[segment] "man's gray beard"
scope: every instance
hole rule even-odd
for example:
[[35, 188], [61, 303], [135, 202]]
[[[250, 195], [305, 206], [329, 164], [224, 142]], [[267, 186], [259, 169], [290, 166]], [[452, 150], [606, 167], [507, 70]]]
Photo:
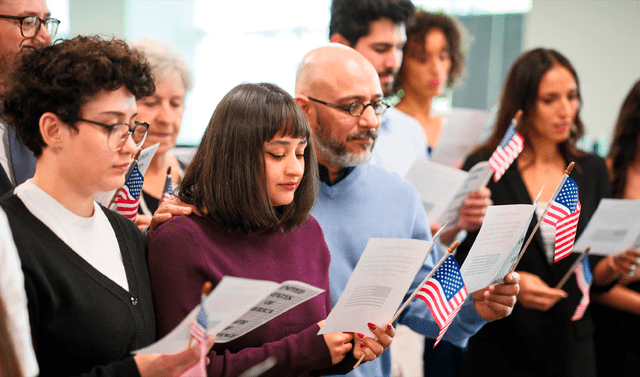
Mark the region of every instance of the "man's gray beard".
[[396, 91], [394, 91], [394, 85], [395, 81], [391, 81], [393, 82], [386, 84], [382, 86], [384, 96], [387, 97], [388, 97], [392, 96], [396, 94]]
[[[332, 137], [324, 123], [318, 117], [316, 118], [317, 128], [314, 136], [315, 144], [317, 147], [316, 153], [319, 155], [333, 167], [344, 168], [365, 164], [371, 160], [373, 145], [364, 147], [363, 152], [358, 154], [348, 152], [346, 145]], [[374, 143], [376, 134], [374, 132]]]

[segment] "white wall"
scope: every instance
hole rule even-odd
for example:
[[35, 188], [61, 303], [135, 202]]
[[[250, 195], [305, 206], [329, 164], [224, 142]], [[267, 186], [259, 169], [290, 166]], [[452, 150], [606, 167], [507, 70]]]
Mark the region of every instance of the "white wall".
[[636, 81], [640, 78], [640, 1], [630, 0], [600, 1], [586, 0], [533, 0], [531, 12], [525, 18], [524, 49], [543, 47], [556, 49], [571, 61], [578, 73], [583, 99], [582, 117], [587, 129], [587, 134], [592, 137], [603, 136], [609, 138], [623, 99]]

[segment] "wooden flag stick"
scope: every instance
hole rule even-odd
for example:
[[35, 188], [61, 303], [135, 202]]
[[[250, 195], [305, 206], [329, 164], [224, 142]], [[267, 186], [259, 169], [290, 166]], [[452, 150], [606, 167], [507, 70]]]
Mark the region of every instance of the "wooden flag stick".
[[[406, 307], [410, 301], [414, 298], [419, 291], [422, 286], [427, 282], [446, 260], [449, 255], [457, 248], [460, 243], [459, 241], [455, 241], [449, 248], [447, 254], [446, 252], [436, 265], [409, 297], [398, 310], [393, 317], [388, 323], [393, 323]], [[365, 356], [364, 353], [358, 361], [354, 366], [353, 369], [357, 368], [362, 362]], [[436, 234], [438, 236], [440, 232], [439, 230]], [[434, 242], [435, 244], [435, 237]]]
[[568, 166], [560, 182], [542, 214], [539, 219], [531, 234], [527, 240], [520, 253], [516, 262], [510, 272], [514, 272], [528, 246], [532, 240], [535, 234], [542, 222], [553, 201], [554, 201], [565, 182], [572, 170], [575, 164], [573, 161]]
[[591, 248], [592, 247], [587, 247], [585, 251], [576, 259], [567, 272], [555, 288], [557, 289], [561, 289], [562, 287], [567, 281], [577, 266], [581, 263], [584, 258], [589, 252]]
[[[167, 169], [167, 171], [164, 186], [163, 185], [162, 197], [166, 196], [165, 195], [165, 194], [169, 188], [169, 186], [171, 179], [171, 167], [170, 165]], [[162, 199], [161, 200], [162, 202]]]
[[[201, 306], [204, 305], [204, 302], [206, 298], [212, 290], [213, 287], [211, 282], [210, 281], [206, 281], [203, 285], [201, 292]], [[190, 337], [188, 347], [189, 348], [191, 347], [193, 339], [190, 334]], [[207, 334], [206, 333], [207, 329], [205, 329], [205, 339]]]
[[[141, 153], [142, 149], [143, 148], [139, 148], [135, 154], [127, 172], [126, 171], [124, 182], [126, 183], [133, 170], [135, 163], [138, 159]], [[117, 196], [122, 188], [122, 186], [116, 190], [107, 208], [110, 208], [116, 200]]]
[[516, 114], [512, 120], [512, 123], [514, 123], [514, 127], [517, 131], [517, 128], [519, 121], [521, 118], [523, 114], [523, 112], [522, 110], [518, 110]]

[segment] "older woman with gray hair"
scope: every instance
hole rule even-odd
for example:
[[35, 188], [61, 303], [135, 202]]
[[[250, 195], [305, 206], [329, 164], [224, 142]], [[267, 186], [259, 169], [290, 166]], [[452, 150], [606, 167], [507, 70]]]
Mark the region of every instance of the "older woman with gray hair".
[[151, 67], [155, 80], [156, 90], [154, 94], [137, 101], [138, 113], [138, 118], [151, 124], [143, 148], [159, 143], [158, 148], [149, 166], [144, 175], [144, 182], [136, 223], [142, 230], [150, 222], [152, 214], [156, 211], [164, 195], [166, 177], [168, 168], [171, 167], [171, 180], [173, 184], [179, 184], [184, 166], [170, 151], [175, 145], [181, 124], [186, 94], [192, 87], [192, 77], [190, 69], [180, 55], [165, 43], [150, 39], [144, 39], [130, 44], [133, 48], [137, 49], [145, 55]]

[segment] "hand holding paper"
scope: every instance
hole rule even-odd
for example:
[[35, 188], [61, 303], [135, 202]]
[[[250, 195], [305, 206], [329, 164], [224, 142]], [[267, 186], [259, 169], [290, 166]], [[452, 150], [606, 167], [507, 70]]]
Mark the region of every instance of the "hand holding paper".
[[389, 324], [377, 326], [372, 323], [368, 325], [373, 337], [368, 336], [359, 333], [354, 335], [354, 344], [353, 355], [360, 361], [354, 366], [354, 370], [362, 361], [371, 361], [380, 356], [391, 344], [396, 332], [393, 326]]
[[486, 187], [482, 187], [477, 190], [469, 194], [469, 196], [463, 202], [459, 211], [460, 217], [457, 225], [461, 228], [468, 231], [474, 231], [479, 229], [482, 225], [488, 207], [492, 205], [493, 203], [491, 199], [491, 191]]
[[511, 272], [505, 276], [503, 283], [489, 286], [488, 288], [482, 289], [472, 293], [472, 297], [474, 301], [474, 305], [480, 317], [488, 321], [492, 321], [501, 319], [510, 315], [516, 303], [516, 298], [520, 290], [520, 275], [516, 272]]

